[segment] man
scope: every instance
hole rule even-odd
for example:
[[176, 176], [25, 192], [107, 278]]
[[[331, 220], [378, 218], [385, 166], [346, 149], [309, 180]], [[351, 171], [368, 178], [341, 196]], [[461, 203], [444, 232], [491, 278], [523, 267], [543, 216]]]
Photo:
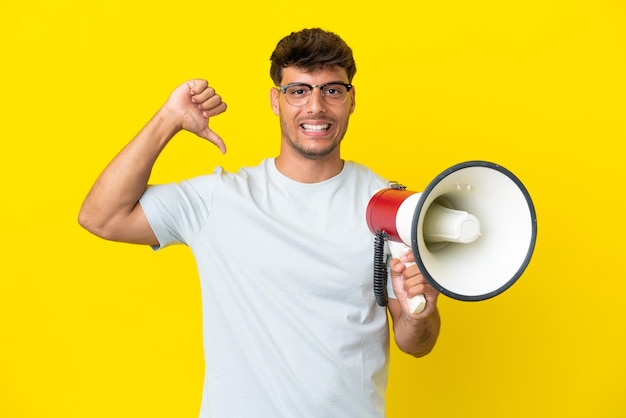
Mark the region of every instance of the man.
[[[251, 417], [383, 417], [385, 413], [384, 393], [389, 363], [389, 332], [386, 309], [375, 304], [372, 286], [373, 238], [364, 218], [369, 198], [388, 183], [364, 166], [341, 159], [340, 146], [355, 106], [355, 88], [351, 85], [356, 69], [351, 50], [338, 35], [318, 29], [306, 29], [281, 39], [272, 55], [270, 74], [276, 86], [270, 90], [271, 106], [281, 123], [281, 144], [279, 156], [233, 174], [218, 168], [212, 173], [175, 184], [148, 186], [150, 172], [161, 151], [178, 132], [185, 129], [213, 143], [225, 153], [225, 142], [209, 127], [210, 119], [226, 111], [226, 104], [205, 80], [191, 80], [180, 85], [137, 136], [116, 156], [99, 177], [82, 205], [78, 222], [89, 231], [105, 239], [150, 245], [157, 249], [175, 243], [187, 244], [194, 253], [200, 275], [202, 292], [205, 377], [200, 417]], [[438, 293], [426, 282], [408, 253], [403, 259], [390, 262], [392, 288], [388, 307], [398, 348], [417, 357], [427, 354], [434, 347], [440, 327], [436, 303]], [[406, 298], [424, 293], [427, 307], [419, 314], [409, 313]]]

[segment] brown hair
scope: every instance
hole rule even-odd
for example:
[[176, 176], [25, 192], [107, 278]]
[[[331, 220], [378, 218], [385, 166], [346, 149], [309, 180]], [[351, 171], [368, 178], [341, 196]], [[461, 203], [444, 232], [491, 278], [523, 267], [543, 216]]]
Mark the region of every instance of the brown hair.
[[308, 70], [320, 68], [338, 66], [345, 69], [348, 77], [348, 81], [351, 82], [356, 72], [356, 67], [351, 48], [336, 34], [318, 28], [304, 29], [298, 32], [293, 32], [279, 41], [271, 56], [270, 76], [276, 86], [281, 84], [283, 68], [293, 66]]

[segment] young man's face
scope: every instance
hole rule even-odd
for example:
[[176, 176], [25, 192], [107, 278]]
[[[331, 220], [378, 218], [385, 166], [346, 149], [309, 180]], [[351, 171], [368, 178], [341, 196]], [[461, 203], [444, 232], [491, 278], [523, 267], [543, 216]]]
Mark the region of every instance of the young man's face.
[[[355, 107], [355, 96], [354, 89], [350, 90], [344, 104], [329, 104], [324, 99], [319, 88], [313, 88], [309, 102], [301, 106], [295, 106], [289, 103], [284, 94], [275, 88], [271, 89], [271, 103], [274, 113], [280, 117], [282, 141], [281, 150], [288, 151], [294, 151], [305, 158], [318, 160], [334, 154], [339, 155], [339, 146], [347, 130], [349, 118]], [[322, 85], [332, 82], [348, 83], [347, 75], [345, 69], [338, 67], [324, 68], [309, 72], [296, 67], [288, 67], [283, 70], [282, 86], [292, 83], [304, 83], [310, 85]]]

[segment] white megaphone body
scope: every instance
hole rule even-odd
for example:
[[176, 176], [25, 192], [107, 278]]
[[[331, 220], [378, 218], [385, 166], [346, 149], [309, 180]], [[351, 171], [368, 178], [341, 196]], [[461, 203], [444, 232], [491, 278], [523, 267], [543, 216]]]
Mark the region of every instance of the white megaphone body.
[[[388, 244], [392, 257], [398, 258], [410, 249], [422, 274], [435, 289], [453, 299], [468, 301], [484, 300], [497, 295], [509, 288], [521, 275], [529, 263], [536, 241], [537, 226], [535, 210], [528, 192], [516, 176], [502, 166], [484, 161], [468, 161], [451, 167], [440, 174], [420, 193], [408, 191], [403, 186], [393, 185], [376, 193], [370, 200], [366, 215], [368, 226], [376, 236], [374, 276], [374, 290], [378, 305], [387, 306], [387, 270], [384, 255], [384, 243]], [[422, 294], [408, 300], [410, 312], [417, 313], [424, 309], [425, 301]]]

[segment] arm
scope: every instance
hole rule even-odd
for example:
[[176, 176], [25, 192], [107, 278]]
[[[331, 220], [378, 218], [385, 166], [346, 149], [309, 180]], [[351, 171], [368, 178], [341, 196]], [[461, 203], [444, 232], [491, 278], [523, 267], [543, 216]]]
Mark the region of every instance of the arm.
[[226, 105], [205, 80], [191, 80], [181, 85], [174, 90], [166, 102], [138, 134], [107, 166], [97, 179], [84, 201], [80, 210], [78, 220], [80, 225], [97, 236], [110, 240], [141, 244], [158, 244], [157, 239], [149, 225], [138, 201], [146, 189], [152, 169], [160, 153], [179, 130], [187, 130], [215, 144], [224, 154], [225, 146], [221, 138], [208, 127], [208, 119], [225, 111]]
[[[397, 299], [389, 299], [388, 307], [393, 323], [393, 327], [396, 344], [402, 351], [417, 357], [422, 357], [431, 352], [435, 345], [439, 334], [440, 326], [440, 318], [436, 304], [439, 293], [426, 281], [416, 265], [406, 267], [404, 263], [413, 261], [413, 253], [408, 253], [401, 259], [392, 260], [390, 266], [392, 283]], [[423, 311], [418, 314], [410, 314], [406, 299], [422, 293], [426, 299], [426, 305]]]

